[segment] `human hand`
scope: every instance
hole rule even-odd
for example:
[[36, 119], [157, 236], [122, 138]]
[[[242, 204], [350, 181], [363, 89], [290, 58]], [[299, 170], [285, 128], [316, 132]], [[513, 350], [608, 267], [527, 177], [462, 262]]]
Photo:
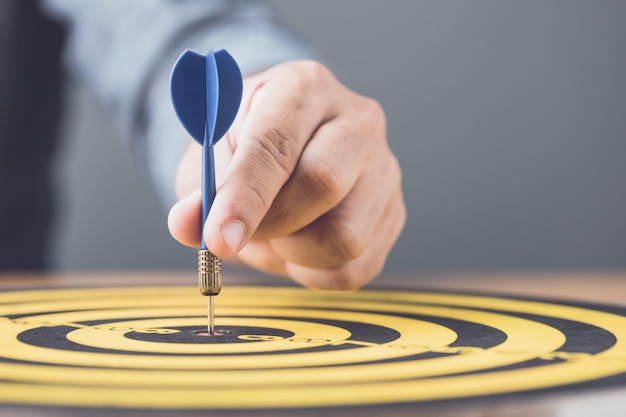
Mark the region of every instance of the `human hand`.
[[[242, 263], [265, 272], [289, 277], [304, 286], [322, 289], [355, 289], [366, 284], [379, 274], [405, 223], [406, 214], [401, 185], [401, 169], [387, 142], [385, 114], [379, 104], [346, 88], [321, 64], [310, 61], [295, 61], [278, 65], [262, 73], [246, 78], [240, 110], [228, 133], [215, 147], [217, 194], [203, 229], [203, 237], [209, 249], [220, 258], [237, 257]], [[168, 226], [172, 236], [182, 244], [198, 247], [200, 243], [201, 203], [200, 192], [201, 148], [192, 141], [179, 165], [176, 187], [180, 200], [169, 212]]]

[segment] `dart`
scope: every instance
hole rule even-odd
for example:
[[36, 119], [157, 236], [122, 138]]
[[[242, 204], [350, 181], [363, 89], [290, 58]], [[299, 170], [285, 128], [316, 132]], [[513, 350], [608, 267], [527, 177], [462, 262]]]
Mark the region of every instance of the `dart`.
[[243, 88], [242, 76], [238, 64], [226, 50], [222, 49], [215, 52], [209, 51], [206, 55], [190, 50], [185, 50], [178, 59], [173, 68], [170, 81], [171, 97], [175, 112], [182, 125], [192, 138], [202, 147], [201, 226], [200, 230], [201, 246], [198, 255], [198, 283], [201, 294], [208, 297], [208, 324], [207, 328], [209, 335], [214, 335], [214, 297], [221, 292], [221, 259], [208, 250], [202, 236], [202, 230], [216, 195], [214, 152], [214, 145], [223, 137], [234, 121], [240, 105]]

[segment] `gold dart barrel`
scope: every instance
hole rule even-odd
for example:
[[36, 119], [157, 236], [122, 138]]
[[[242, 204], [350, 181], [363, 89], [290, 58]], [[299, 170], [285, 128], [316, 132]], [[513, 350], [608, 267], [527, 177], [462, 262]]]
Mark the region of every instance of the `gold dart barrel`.
[[221, 272], [221, 259], [208, 250], [199, 250], [198, 255], [198, 279], [199, 289], [202, 295], [207, 296], [214, 296], [219, 294], [221, 290], [222, 273]]

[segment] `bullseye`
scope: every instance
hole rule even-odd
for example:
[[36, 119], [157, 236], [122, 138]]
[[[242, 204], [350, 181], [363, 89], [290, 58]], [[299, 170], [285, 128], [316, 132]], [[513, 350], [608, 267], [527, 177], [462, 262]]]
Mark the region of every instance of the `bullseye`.
[[207, 334], [204, 300], [191, 288], [109, 288], [8, 292], [0, 294], [0, 402], [15, 404], [32, 403], [70, 407], [98, 407], [190, 409], [295, 408], [419, 402], [513, 393], [607, 381], [626, 382], [626, 310], [479, 295], [405, 291], [365, 290], [353, 293], [315, 292], [299, 288], [268, 288], [230, 287], [223, 290], [216, 308], [216, 333]]
[[232, 331], [228, 330], [219, 329], [215, 329], [212, 334], [208, 332], [210, 331], [198, 330], [193, 332], [194, 335], [202, 337], [217, 337], [226, 336], [232, 334]]

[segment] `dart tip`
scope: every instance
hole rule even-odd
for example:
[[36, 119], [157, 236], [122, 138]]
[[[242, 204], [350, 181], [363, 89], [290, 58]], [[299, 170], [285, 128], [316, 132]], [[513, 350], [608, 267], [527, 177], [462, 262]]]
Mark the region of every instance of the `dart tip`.
[[214, 296], [209, 296], [207, 297], [208, 303], [208, 323], [207, 330], [209, 334], [211, 336], [215, 334], [214, 320]]

